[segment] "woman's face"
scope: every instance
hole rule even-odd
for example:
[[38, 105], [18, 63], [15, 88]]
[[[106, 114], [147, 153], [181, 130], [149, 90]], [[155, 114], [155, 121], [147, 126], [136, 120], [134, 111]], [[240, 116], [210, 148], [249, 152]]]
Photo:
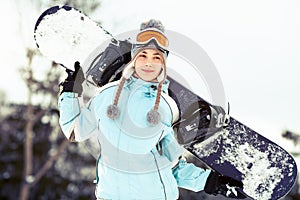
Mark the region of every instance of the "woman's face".
[[152, 49], [145, 49], [138, 53], [135, 63], [135, 72], [137, 76], [145, 81], [149, 81], [154, 82], [158, 76], [161, 72], [163, 65], [163, 58], [161, 54], [158, 50]]

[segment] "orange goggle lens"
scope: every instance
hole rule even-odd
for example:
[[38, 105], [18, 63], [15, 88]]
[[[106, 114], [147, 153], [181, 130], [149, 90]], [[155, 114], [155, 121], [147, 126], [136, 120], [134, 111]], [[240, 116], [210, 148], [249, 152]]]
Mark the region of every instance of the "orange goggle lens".
[[156, 39], [156, 40], [159, 44], [160, 45], [163, 47], [167, 48], [169, 43], [168, 44], [168, 39], [162, 34], [159, 32], [151, 30], [143, 32], [142, 32], [137, 35], [137, 42], [143, 43], [147, 42], [151, 39], [153, 38]]

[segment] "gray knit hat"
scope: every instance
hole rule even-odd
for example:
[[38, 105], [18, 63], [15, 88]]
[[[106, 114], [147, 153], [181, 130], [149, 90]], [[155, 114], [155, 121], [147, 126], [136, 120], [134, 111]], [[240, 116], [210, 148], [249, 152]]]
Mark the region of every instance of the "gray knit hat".
[[[153, 19], [148, 20], [150, 21], [144, 22], [140, 25], [140, 31], [137, 35], [136, 39], [135, 44], [133, 44], [131, 53], [132, 59], [138, 51], [139, 52], [140, 49], [148, 48], [152, 48], [160, 50], [163, 54], [166, 59], [169, 52], [168, 49], [168, 40], [165, 34], [165, 28], [161, 22], [161, 21]], [[151, 38], [156, 38], [152, 41]]]
[[163, 66], [161, 74], [157, 77], [158, 85], [157, 94], [155, 104], [153, 108], [147, 113], [147, 120], [150, 125], [156, 125], [161, 121], [161, 117], [158, 111], [162, 89], [162, 86], [166, 79], [166, 60], [168, 53], [168, 39], [164, 33], [165, 29], [162, 23], [158, 20], [150, 19], [152, 20], [142, 23], [140, 27], [140, 31], [137, 35], [136, 39], [136, 43], [133, 45], [131, 53], [132, 55], [132, 59], [126, 66], [123, 71], [122, 76], [113, 104], [108, 107], [107, 112], [107, 116], [111, 119], [115, 119], [119, 117], [120, 113], [118, 106], [118, 102], [121, 92], [126, 80], [130, 78], [133, 74], [135, 69], [134, 68], [135, 61], [138, 54], [144, 49], [158, 49], [164, 59], [163, 60]]

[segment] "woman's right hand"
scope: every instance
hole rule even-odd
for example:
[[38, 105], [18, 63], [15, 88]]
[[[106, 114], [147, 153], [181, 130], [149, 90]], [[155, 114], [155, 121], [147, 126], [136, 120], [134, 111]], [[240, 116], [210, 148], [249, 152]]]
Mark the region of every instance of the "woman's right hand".
[[83, 90], [82, 85], [85, 79], [84, 74], [79, 62], [77, 60], [74, 65], [75, 72], [69, 69], [66, 69], [66, 71], [68, 75], [64, 82], [60, 83], [59, 86], [61, 86], [61, 90], [60, 94], [62, 94], [64, 92], [72, 92], [77, 93], [80, 97], [81, 95]]

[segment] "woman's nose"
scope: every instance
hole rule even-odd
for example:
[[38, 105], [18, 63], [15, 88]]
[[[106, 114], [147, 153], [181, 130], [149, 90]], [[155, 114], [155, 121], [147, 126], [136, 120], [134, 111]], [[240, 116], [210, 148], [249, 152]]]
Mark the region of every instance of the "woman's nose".
[[153, 66], [150, 64], [152, 63], [146, 62], [145, 66], [149, 67]]

